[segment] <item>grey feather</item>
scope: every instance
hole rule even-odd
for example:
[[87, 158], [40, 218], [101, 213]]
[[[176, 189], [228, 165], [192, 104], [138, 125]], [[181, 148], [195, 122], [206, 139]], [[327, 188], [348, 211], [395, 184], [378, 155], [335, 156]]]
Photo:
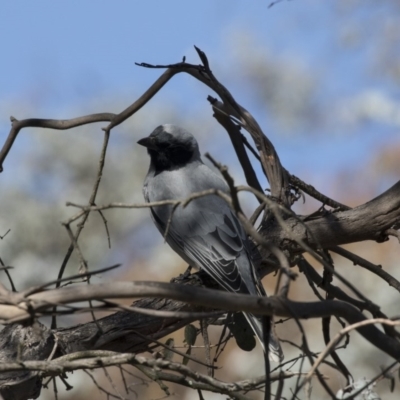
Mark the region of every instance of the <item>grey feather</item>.
[[[191, 201], [185, 208], [179, 206], [173, 211], [173, 205], [167, 205], [151, 208], [151, 214], [155, 224], [164, 237], [168, 225], [168, 230], [165, 238], [167, 242], [188, 264], [204, 270], [216, 280], [219, 285], [228, 291], [256, 295], [265, 295], [265, 291], [259, 283], [251, 258], [248, 238], [241, 224], [228, 205], [223, 199], [215, 195], [207, 195]], [[149, 137], [141, 139], [138, 143], [147, 147], [151, 159], [150, 168], [145, 180], [143, 191], [146, 202], [166, 200], [184, 200], [194, 193], [210, 189], [218, 189], [229, 194], [228, 186], [221, 176], [202, 162], [197, 142], [191, 134], [183, 129], [167, 123], [155, 129]], [[283, 356], [279, 343], [274, 333], [272, 333], [269, 346], [270, 359], [278, 362]], [[245, 313], [246, 318], [263, 346], [262, 324], [254, 315]]]

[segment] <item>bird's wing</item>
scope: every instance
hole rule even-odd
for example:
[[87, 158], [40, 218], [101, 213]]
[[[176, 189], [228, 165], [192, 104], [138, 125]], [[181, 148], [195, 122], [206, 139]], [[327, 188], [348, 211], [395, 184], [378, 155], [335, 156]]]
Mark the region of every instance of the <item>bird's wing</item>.
[[[215, 194], [195, 199], [184, 208], [180, 205], [174, 211], [172, 206], [151, 207], [152, 217], [156, 225], [174, 251], [190, 264], [206, 271], [224, 289], [231, 292], [266, 295], [263, 287], [259, 282], [250, 257], [250, 248], [247, 236], [242, 226], [226, 202]], [[161, 180], [156, 183], [153, 181], [149, 189], [145, 186], [144, 193], [147, 202], [173, 198], [177, 198], [176, 182]], [[191, 193], [207, 189], [201, 183], [199, 176], [194, 173], [190, 179], [182, 179], [186, 184], [184, 191], [181, 184], [179, 187], [179, 198], [186, 199]], [[251, 314], [245, 313], [246, 318], [264, 348], [262, 324], [258, 318]], [[275, 361], [282, 358], [282, 352], [278, 341], [272, 329], [269, 346], [270, 358]], [[217, 187], [220, 177], [214, 179], [213, 186], [225, 191], [226, 187], [224, 181]], [[196, 187], [190, 187], [192, 181], [196, 181]], [[175, 189], [168, 193], [171, 188]]]
[[[170, 221], [166, 237], [167, 241], [173, 249], [191, 264], [203, 269], [216, 280], [218, 284], [226, 290], [232, 292], [265, 295], [265, 291], [255, 275], [254, 267], [249, 257], [247, 237], [242, 227], [234, 214], [221, 198], [207, 200], [199, 204], [194, 203], [192, 207], [187, 206], [186, 209], [178, 208]], [[269, 358], [275, 362], [280, 360], [283, 356], [279, 342], [272, 326], [269, 343]], [[260, 319], [249, 313], [244, 313], [246, 318], [265, 351], [262, 323]], [[160, 231], [164, 233], [168, 226], [162, 220], [157, 214], [157, 209], [152, 209], [153, 218]], [[220, 208], [215, 208], [217, 204]]]
[[223, 287], [228, 291], [235, 292], [257, 294], [253, 265], [250, 260], [247, 247], [247, 238], [243, 228], [224, 200], [213, 195], [194, 200], [184, 208], [180, 206], [174, 211], [172, 218], [165, 213], [165, 208], [160, 212], [159, 208], [152, 208], [152, 215], [159, 229], [163, 234], [167, 229], [166, 240], [173, 249], [185, 259], [193, 262], [196, 267], [204, 269]]

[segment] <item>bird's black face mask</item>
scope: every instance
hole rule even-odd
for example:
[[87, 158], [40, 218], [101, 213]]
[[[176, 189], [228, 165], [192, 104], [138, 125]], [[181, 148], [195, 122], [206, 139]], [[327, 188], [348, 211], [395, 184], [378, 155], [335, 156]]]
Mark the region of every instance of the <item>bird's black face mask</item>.
[[188, 163], [194, 154], [194, 148], [188, 143], [176, 143], [168, 137], [164, 137], [161, 135], [156, 136], [151, 136], [141, 139], [137, 143], [147, 148], [148, 153], [155, 168], [156, 174], [157, 174], [163, 171], [177, 169]]

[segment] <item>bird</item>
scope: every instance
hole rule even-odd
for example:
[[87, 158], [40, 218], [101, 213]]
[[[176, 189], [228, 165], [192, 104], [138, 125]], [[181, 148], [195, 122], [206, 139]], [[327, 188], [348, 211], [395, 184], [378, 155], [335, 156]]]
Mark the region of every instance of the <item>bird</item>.
[[[183, 207], [179, 205], [176, 209], [172, 204], [150, 207], [151, 215], [154, 223], [169, 245], [177, 254], [191, 266], [205, 271], [224, 289], [230, 292], [266, 296], [264, 289], [260, 283], [252, 260], [250, 242], [240, 221], [224, 199], [217, 195], [213, 194], [196, 198]], [[143, 187], [143, 194], [146, 202], [151, 203], [166, 200], [185, 200], [195, 193], [210, 189], [217, 189], [229, 195], [229, 188], [222, 175], [202, 162], [197, 140], [191, 133], [180, 127], [170, 124], [164, 124], [157, 127], [149, 136], [139, 140], [138, 144], [147, 148], [150, 159], [150, 166]], [[284, 359], [279, 341], [271, 328], [269, 343], [269, 359], [276, 362]], [[259, 318], [249, 313], [243, 313], [249, 324], [265, 351], [262, 323]]]

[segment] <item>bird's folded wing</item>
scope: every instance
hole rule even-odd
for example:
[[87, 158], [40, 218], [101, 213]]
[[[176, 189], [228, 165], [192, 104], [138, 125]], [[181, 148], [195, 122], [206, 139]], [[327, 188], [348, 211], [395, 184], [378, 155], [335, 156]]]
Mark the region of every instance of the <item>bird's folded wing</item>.
[[173, 214], [168, 227], [164, 220], [166, 220], [164, 212], [159, 213], [157, 209], [152, 209], [153, 217], [160, 230], [165, 233], [167, 228], [166, 241], [186, 260], [192, 261], [196, 267], [204, 269], [208, 273], [226, 290], [233, 292], [256, 294], [253, 266], [249, 258], [248, 250], [246, 246], [247, 240], [245, 232], [234, 214], [222, 199], [221, 202], [205, 198], [200, 201], [194, 201], [185, 208], [178, 207]]

